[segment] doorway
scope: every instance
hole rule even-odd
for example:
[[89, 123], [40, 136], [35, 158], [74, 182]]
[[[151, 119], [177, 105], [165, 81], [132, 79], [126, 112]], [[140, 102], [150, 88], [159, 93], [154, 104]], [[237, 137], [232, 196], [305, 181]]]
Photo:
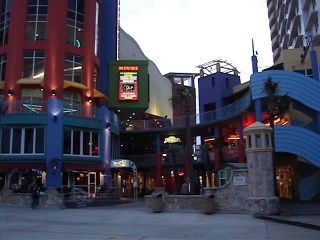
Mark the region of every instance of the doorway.
[[88, 192], [91, 197], [95, 197], [96, 189], [96, 173], [94, 172], [89, 172], [88, 175]]

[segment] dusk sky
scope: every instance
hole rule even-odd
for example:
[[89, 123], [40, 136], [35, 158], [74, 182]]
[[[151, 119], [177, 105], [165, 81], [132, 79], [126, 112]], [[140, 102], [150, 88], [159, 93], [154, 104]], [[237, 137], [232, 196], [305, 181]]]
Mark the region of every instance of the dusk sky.
[[272, 56], [267, 4], [265, 0], [184, 0], [120, 0], [120, 26], [135, 39], [146, 56], [156, 64], [162, 74], [170, 72], [199, 72], [197, 66], [216, 59], [226, 60], [240, 71], [241, 82], [248, 82], [252, 73], [251, 61], [252, 51], [252, 38], [254, 41], [255, 49], [258, 53], [258, 65], [259, 71], [272, 65]]

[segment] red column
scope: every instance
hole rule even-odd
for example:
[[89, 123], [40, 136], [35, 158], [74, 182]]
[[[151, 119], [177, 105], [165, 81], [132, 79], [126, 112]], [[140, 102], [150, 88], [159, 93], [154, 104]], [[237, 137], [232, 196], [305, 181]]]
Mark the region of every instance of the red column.
[[157, 153], [156, 156], [156, 187], [162, 187], [162, 155], [161, 153]]
[[239, 144], [238, 149], [238, 151], [239, 163], [243, 163], [246, 162], [245, 159], [245, 148], [243, 143], [241, 144]]

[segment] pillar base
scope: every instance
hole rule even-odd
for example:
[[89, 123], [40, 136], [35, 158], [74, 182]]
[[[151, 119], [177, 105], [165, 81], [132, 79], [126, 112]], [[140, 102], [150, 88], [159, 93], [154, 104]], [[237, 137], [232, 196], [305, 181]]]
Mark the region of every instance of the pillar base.
[[246, 201], [246, 210], [251, 213], [254, 217], [259, 216], [266, 216], [271, 215], [278, 214], [280, 210], [279, 203], [279, 198], [274, 196], [272, 197], [255, 197], [247, 198]]

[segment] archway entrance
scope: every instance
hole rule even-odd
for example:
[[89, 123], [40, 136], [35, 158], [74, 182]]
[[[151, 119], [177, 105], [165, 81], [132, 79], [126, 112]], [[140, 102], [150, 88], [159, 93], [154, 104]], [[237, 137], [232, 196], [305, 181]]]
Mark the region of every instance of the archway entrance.
[[137, 175], [137, 168], [135, 164], [135, 163], [130, 160], [124, 159], [114, 159], [116, 160], [111, 160], [110, 168], [132, 168], [134, 174], [132, 187], [133, 189], [133, 197], [135, 202], [137, 201], [138, 197], [138, 185], [139, 183]]

